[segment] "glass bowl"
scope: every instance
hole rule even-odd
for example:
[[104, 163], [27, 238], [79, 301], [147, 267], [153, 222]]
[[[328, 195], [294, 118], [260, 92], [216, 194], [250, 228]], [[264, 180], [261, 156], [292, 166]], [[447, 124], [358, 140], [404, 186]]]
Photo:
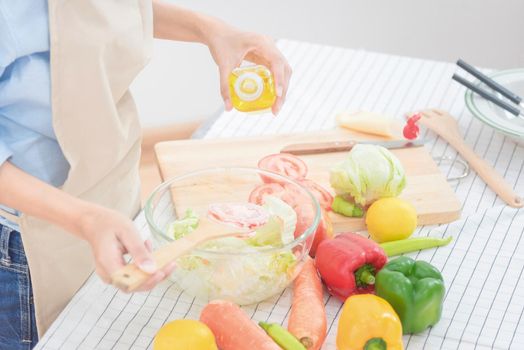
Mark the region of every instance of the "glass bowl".
[[[170, 228], [172, 222], [185, 216], [187, 210], [191, 210], [200, 217], [208, 216], [208, 205], [219, 203], [248, 203], [253, 191], [257, 190], [259, 200], [267, 195], [278, 197], [293, 205], [299, 227], [294, 234], [295, 239], [289, 243], [279, 247], [265, 246], [259, 247], [248, 245], [244, 239], [237, 237], [226, 237], [201, 244], [188, 254], [177, 259], [177, 268], [169, 278], [188, 294], [196, 298], [209, 300], [218, 299], [226, 300], [242, 305], [257, 303], [283, 291], [293, 280], [301, 269], [303, 261], [308, 254], [320, 219], [320, 207], [318, 201], [305, 187], [286, 177], [255, 168], [214, 168], [196, 171], [172, 179], [163, 183], [153, 191], [145, 206], [145, 216], [152, 233], [153, 245], [157, 248], [175, 240]], [[274, 191], [275, 188], [286, 189], [282, 192]]]

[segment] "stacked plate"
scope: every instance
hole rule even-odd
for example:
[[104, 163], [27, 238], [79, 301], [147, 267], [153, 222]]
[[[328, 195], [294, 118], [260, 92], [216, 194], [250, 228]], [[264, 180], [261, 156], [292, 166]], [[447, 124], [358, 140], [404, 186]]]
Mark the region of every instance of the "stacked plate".
[[[510, 113], [506, 111], [480, 96], [468, 89], [465, 94], [466, 105], [473, 115], [481, 121], [492, 127], [496, 130], [512, 138], [519, 143], [524, 144], [524, 118], [514, 116]], [[524, 96], [524, 69], [514, 69], [512, 70], [500, 71], [489, 76], [494, 80], [510, 90], [520, 96]], [[478, 81], [477, 85], [482, 85]]]

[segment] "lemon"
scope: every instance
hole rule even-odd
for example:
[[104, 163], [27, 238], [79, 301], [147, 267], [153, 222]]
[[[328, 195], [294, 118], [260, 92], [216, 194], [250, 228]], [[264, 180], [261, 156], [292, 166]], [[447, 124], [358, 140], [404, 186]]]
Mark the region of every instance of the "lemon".
[[210, 329], [203, 323], [195, 320], [194, 320], [175, 320], [164, 325], [158, 332], [155, 337], [152, 350], [217, 350], [217, 347], [214, 336]]
[[379, 243], [405, 239], [412, 235], [417, 225], [417, 214], [415, 208], [408, 202], [399, 198], [383, 198], [376, 201], [370, 206], [366, 214], [366, 223], [368, 231], [372, 239]]

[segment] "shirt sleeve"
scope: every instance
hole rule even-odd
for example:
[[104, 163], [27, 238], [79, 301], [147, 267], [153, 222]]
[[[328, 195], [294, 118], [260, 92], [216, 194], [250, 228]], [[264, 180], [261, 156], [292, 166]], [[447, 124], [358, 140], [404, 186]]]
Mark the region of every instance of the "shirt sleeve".
[[8, 147], [6, 143], [1, 140], [0, 141], [0, 166], [8, 160], [13, 154], [12, 150]]

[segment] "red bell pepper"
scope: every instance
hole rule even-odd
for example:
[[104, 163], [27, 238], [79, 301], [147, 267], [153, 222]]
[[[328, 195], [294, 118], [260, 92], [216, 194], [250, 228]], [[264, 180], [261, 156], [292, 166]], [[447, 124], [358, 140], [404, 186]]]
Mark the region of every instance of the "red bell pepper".
[[333, 239], [324, 241], [320, 243], [317, 249], [315, 261], [318, 270], [330, 293], [334, 296], [343, 301], [353, 294], [357, 294], [374, 293], [375, 274], [384, 266], [387, 261], [387, 257], [384, 251], [377, 243], [358, 234], [354, 233], [341, 233]]

